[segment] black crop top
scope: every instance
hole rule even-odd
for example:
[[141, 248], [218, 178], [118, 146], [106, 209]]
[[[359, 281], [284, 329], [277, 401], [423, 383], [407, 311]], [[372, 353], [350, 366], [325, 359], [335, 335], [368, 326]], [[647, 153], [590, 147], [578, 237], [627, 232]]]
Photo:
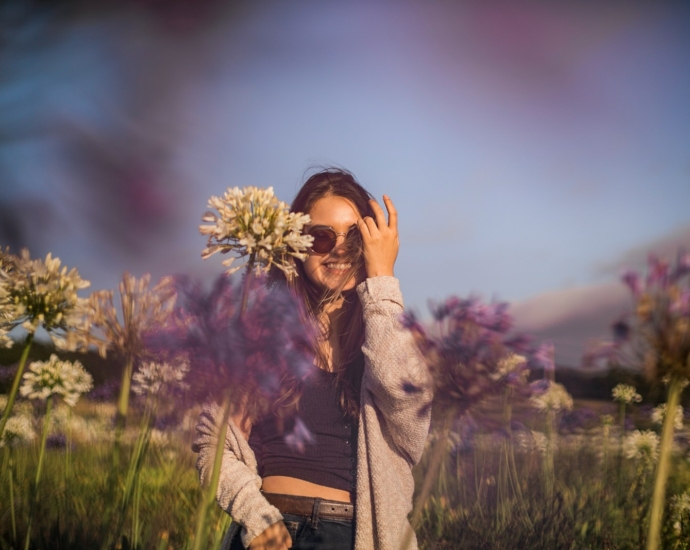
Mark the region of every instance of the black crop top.
[[260, 477], [287, 476], [354, 493], [356, 470], [356, 426], [340, 407], [334, 374], [317, 368], [302, 383], [302, 393], [299, 403], [298, 415], [313, 437], [313, 442], [305, 442], [303, 453], [287, 444], [285, 437], [294, 430], [294, 419], [285, 419], [285, 428], [281, 431], [274, 415], [270, 413], [252, 427], [249, 443], [257, 457]]

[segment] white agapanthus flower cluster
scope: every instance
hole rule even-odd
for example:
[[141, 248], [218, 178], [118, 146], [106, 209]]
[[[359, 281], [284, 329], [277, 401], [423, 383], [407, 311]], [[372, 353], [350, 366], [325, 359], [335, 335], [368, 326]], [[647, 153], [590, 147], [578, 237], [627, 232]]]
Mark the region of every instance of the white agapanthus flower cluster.
[[[686, 378], [681, 378], [680, 380], [680, 384], [681, 390], [684, 390], [689, 384], [690, 386], [690, 381]], [[669, 385], [671, 380], [671, 376], [669, 375], [665, 375], [662, 379], [662, 383], [667, 386]]]
[[91, 390], [93, 386], [93, 379], [79, 361], [62, 361], [53, 353], [49, 360], [44, 362], [40, 361], [31, 363], [28, 371], [24, 374], [20, 394], [25, 397], [44, 400], [53, 395], [58, 395], [62, 396], [66, 404], [73, 407], [81, 395]]
[[640, 394], [638, 394], [633, 386], [624, 384], [618, 384], [613, 388], [612, 392], [612, 396], [613, 400], [627, 405], [641, 402], [642, 398]]
[[659, 452], [659, 437], [655, 432], [648, 430], [643, 431], [635, 430], [627, 435], [623, 443], [623, 450], [626, 457], [630, 459], [646, 460], [652, 463], [657, 460]]
[[0, 447], [15, 447], [21, 445], [30, 443], [35, 439], [36, 435], [32, 425], [31, 419], [25, 415], [14, 415], [9, 418], [6, 424], [0, 440]]
[[182, 389], [187, 389], [188, 385], [183, 381], [189, 370], [189, 363], [185, 360], [180, 360], [175, 363], [161, 362], [148, 362], [142, 363], [132, 377], [133, 382], [132, 389], [138, 395], [144, 395], [149, 394], [154, 395], [177, 388]]
[[[206, 259], [217, 252], [226, 253], [233, 251], [241, 257], [248, 256], [253, 259], [256, 273], [267, 272], [271, 265], [275, 265], [289, 277], [297, 274], [290, 257], [305, 259], [307, 250], [313, 241], [311, 236], [302, 234], [303, 227], [311, 221], [309, 215], [289, 212], [289, 206], [275, 197], [272, 186], [266, 189], [254, 187], [246, 187], [242, 189], [236, 187], [228, 189], [222, 198], [213, 196], [209, 201], [209, 207], [214, 208], [218, 211], [218, 215], [211, 212], [205, 213], [202, 220], [211, 225], [200, 225], [199, 229], [201, 234], [209, 236], [207, 246], [202, 253], [202, 257]], [[233, 273], [247, 264], [230, 267], [235, 257], [224, 260], [223, 265], [229, 268], [226, 273]]]
[[[535, 451], [542, 455], [546, 454], [548, 447], [548, 438], [543, 432], [535, 431], [518, 431], [513, 434], [515, 445], [515, 450], [523, 453], [527, 453]], [[556, 444], [552, 441], [552, 445]]]
[[170, 434], [164, 431], [154, 428], [150, 432], [150, 442], [152, 446], [156, 447], [163, 448], [170, 445], [171, 439]]
[[[659, 425], [663, 425], [666, 414], [667, 405], [665, 403], [656, 407], [652, 410], [651, 417], [652, 422]], [[679, 430], [683, 428], [683, 419], [684, 411], [682, 405], [677, 405], [674, 417], [674, 429]]]
[[[527, 360], [524, 356], [513, 353], [503, 358], [498, 362], [496, 370], [489, 375], [494, 380], [499, 380], [504, 378], [516, 371], [521, 367], [525, 365]], [[521, 372], [526, 378], [529, 374], [529, 371], [525, 369]]]
[[687, 491], [679, 495], [675, 495], [670, 499], [671, 519], [673, 523], [674, 530], [678, 536], [682, 533], [684, 524], [686, 526], [690, 525], [690, 492]]
[[119, 295], [119, 308], [115, 307], [114, 292], [107, 290], [95, 292], [85, 301], [83, 309], [85, 318], [91, 330], [85, 331], [74, 331], [71, 335], [74, 339], [74, 347], [84, 347], [90, 344], [96, 346], [101, 356], [105, 357], [108, 349], [126, 358], [141, 356], [144, 351], [143, 337], [146, 332], [163, 323], [173, 309], [177, 298], [172, 280], [169, 276], [162, 278], [153, 288], [149, 288], [151, 276], [147, 273], [138, 279], [126, 271], [118, 287]]
[[531, 405], [536, 409], [543, 412], [549, 411], [553, 412], [568, 411], [572, 409], [573, 405], [573, 399], [562, 384], [551, 382], [547, 390], [543, 393], [530, 398]]
[[11, 256], [11, 260], [3, 259], [0, 269], [0, 346], [11, 347], [12, 342], [8, 335], [11, 330], [20, 325], [32, 335], [41, 326], [48, 332], [56, 346], [64, 348], [68, 346], [65, 336], [74, 328], [83, 324], [84, 320], [81, 311], [86, 299], [78, 297], [77, 292], [90, 286], [89, 282], [82, 279], [74, 268], [69, 271], [61, 264], [60, 260], [49, 253], [44, 260], [30, 258], [28, 250], [24, 249], [19, 256]]

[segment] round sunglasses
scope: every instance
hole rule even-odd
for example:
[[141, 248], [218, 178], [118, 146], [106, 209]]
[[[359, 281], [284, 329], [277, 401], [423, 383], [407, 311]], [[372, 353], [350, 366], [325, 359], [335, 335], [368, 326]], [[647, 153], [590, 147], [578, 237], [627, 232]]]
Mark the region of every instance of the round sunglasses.
[[345, 236], [345, 242], [348, 247], [357, 247], [361, 242], [361, 235], [357, 225], [352, 225], [347, 232], [336, 232], [332, 227], [324, 225], [313, 225], [306, 228], [305, 234], [313, 236], [313, 241], [311, 247], [312, 251], [318, 254], [326, 254], [330, 252], [335, 248], [338, 236]]

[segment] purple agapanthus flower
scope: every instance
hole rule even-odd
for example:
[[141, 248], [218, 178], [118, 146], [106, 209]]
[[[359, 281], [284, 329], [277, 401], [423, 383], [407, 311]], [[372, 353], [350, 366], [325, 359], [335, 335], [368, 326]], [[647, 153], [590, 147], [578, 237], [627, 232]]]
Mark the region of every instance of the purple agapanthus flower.
[[639, 297], [643, 291], [643, 287], [641, 279], [639, 274], [632, 270], [626, 270], [621, 277], [621, 280], [628, 286], [634, 297]]
[[607, 360], [631, 367], [643, 367], [649, 379], [661, 381], [667, 377], [676, 378], [690, 378], [690, 341], [687, 337], [688, 316], [690, 316], [690, 282], [687, 277], [690, 273], [690, 255], [681, 249], [674, 266], [651, 253], [648, 259], [647, 275], [644, 280], [635, 272], [628, 271], [623, 274], [622, 280], [631, 291], [635, 305], [633, 310], [612, 324], [612, 341], [601, 343], [589, 349], [584, 358], [585, 364], [594, 365]]
[[532, 363], [536, 366], [544, 369], [545, 374], [549, 374], [555, 372], [555, 349], [552, 342], [546, 342], [539, 345], [532, 355]]
[[294, 420], [294, 426], [291, 432], [285, 434], [284, 439], [285, 443], [291, 448], [296, 450], [301, 453], [305, 452], [306, 445], [315, 443], [314, 437], [300, 418], [297, 416]]
[[202, 285], [187, 278], [179, 278], [176, 282], [178, 297], [177, 306], [167, 326], [147, 338], [148, 345], [167, 353], [182, 353], [188, 358], [190, 371], [186, 379], [190, 385], [193, 396], [200, 400], [211, 396], [218, 400], [229, 398], [237, 405], [249, 396], [255, 412], [268, 410], [278, 400], [288, 384], [304, 377], [315, 366], [312, 352], [310, 328], [305, 326], [296, 301], [285, 285], [277, 284], [269, 288], [264, 277], [252, 277], [247, 308], [240, 316], [242, 284], [222, 274], [208, 291]]
[[[515, 354], [533, 355], [535, 351], [528, 337], [520, 335], [507, 335], [513, 323], [506, 303], [483, 303], [476, 295], [465, 299], [451, 297], [439, 304], [429, 304], [434, 322], [427, 331], [417, 319], [416, 314], [408, 313], [403, 318], [403, 326], [411, 331], [419, 349], [427, 361], [432, 377], [434, 388], [434, 397], [432, 408], [435, 416], [446, 416], [449, 411], [459, 416], [464, 415], [474, 405], [490, 396], [499, 394], [508, 388], [522, 395], [529, 395], [531, 390], [528, 384], [528, 365], [534, 363], [534, 359], [511, 361], [510, 369], [505, 369], [505, 360]], [[419, 389], [413, 385], [406, 385], [402, 388], [408, 393], [413, 393]], [[554, 359], [552, 346], [549, 354], [542, 350], [542, 354]]]

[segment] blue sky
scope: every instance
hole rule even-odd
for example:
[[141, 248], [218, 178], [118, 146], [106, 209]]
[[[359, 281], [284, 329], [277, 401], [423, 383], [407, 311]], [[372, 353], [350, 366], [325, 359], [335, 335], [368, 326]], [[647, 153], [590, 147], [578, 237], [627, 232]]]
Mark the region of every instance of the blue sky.
[[[626, 303], [614, 286], [623, 263], [638, 265], [648, 251], [690, 244], [690, 63], [690, 9], [680, 4], [630, 4], [583, 5], [380, 2], [304, 2], [247, 5], [238, 12], [221, 13], [186, 32], [175, 31], [135, 10], [71, 21], [58, 28], [51, 43], [37, 43], [51, 21], [38, 19], [15, 37], [14, 46], [0, 68], [8, 76], [0, 87], [0, 170], [4, 180], [0, 189], [0, 240], [29, 246], [35, 256], [51, 251], [92, 281], [94, 288], [114, 287], [124, 269], [137, 273], [191, 272], [208, 278], [220, 270], [220, 258], [202, 262], [199, 255], [204, 243], [196, 230], [208, 198], [229, 186], [272, 185], [281, 199], [289, 202], [312, 164], [334, 164], [349, 168], [374, 195], [390, 194], [400, 213], [401, 250], [396, 268], [408, 305], [423, 310], [427, 300], [473, 292], [514, 302], [525, 329], [554, 339], [562, 361], [575, 364], [584, 340], [602, 330]], [[572, 298], [604, 307], [574, 311]], [[577, 328], [565, 321], [571, 312], [580, 321]]]

